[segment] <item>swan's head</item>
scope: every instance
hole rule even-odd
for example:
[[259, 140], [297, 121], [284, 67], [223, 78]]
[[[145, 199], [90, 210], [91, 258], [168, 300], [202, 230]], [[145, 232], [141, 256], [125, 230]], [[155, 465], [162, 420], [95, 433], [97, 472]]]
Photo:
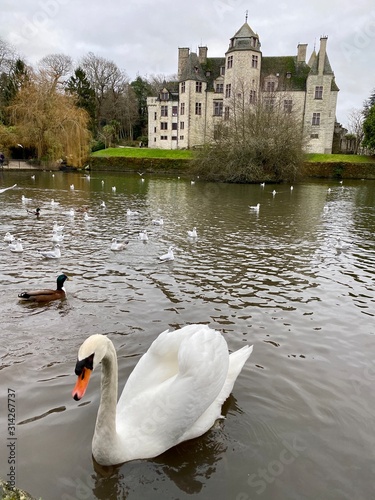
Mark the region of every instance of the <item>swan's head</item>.
[[72, 393], [73, 398], [78, 401], [83, 397], [86, 391], [92, 371], [95, 369], [105, 356], [110, 342], [105, 335], [96, 334], [87, 338], [79, 348], [77, 361], [75, 369], [75, 372], [78, 378]]

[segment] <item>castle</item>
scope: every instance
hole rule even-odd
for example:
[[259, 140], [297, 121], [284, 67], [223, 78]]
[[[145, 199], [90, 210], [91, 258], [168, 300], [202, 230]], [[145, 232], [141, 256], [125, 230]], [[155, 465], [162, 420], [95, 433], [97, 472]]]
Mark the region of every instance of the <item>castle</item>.
[[303, 125], [303, 130], [307, 140], [306, 152], [315, 153], [331, 153], [335, 121], [338, 87], [326, 52], [327, 36], [320, 37], [320, 45], [318, 53], [314, 50], [306, 63], [307, 44], [298, 44], [296, 55], [272, 57], [262, 55], [259, 37], [248, 24], [247, 20], [230, 40], [229, 47], [224, 57], [211, 58], [207, 56], [208, 48], [204, 46], [198, 47], [198, 53], [191, 52], [189, 48], [178, 48], [178, 81], [167, 84], [160, 91], [158, 96], [147, 98], [148, 112], [148, 144], [149, 148], [178, 149], [198, 147], [212, 140], [221, 123], [229, 118], [233, 108], [233, 99], [239, 99], [249, 106], [256, 103], [260, 97], [271, 105], [278, 99], [286, 113], [295, 113]]

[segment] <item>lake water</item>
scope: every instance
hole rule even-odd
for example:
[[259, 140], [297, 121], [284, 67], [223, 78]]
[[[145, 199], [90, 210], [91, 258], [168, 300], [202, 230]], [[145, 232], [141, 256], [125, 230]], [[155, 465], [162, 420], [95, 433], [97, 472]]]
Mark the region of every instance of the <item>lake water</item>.
[[[297, 184], [292, 191], [289, 185], [219, 185], [183, 178], [146, 175], [92, 173], [89, 180], [84, 173], [36, 172], [33, 180], [30, 172], [1, 172], [0, 188], [17, 183], [18, 187], [0, 194], [0, 258], [2, 329], [0, 340], [0, 478], [10, 473], [7, 402], [9, 388], [16, 395], [16, 480], [19, 487], [44, 500], [92, 499], [165, 500], [185, 499], [276, 500], [372, 500], [375, 470], [374, 397], [375, 365], [374, 361], [375, 181], [321, 181]], [[223, 332], [231, 351], [254, 343], [254, 352], [241, 373], [224, 408], [226, 419], [201, 438], [180, 445], [157, 458], [104, 468], [92, 462], [91, 443], [99, 400], [100, 370], [95, 371], [84, 399], [77, 403], [71, 397], [77, 351], [83, 340], [94, 332], [110, 336], [118, 352], [120, 391], [134, 365], [160, 332], [190, 323], [204, 323]], [[16, 295], [25, 289], [53, 286], [61, 270], [69, 275], [66, 300], [43, 305], [20, 304]], [[42, 259], [38, 250], [52, 248], [52, 222], [66, 225], [60, 260]], [[3, 239], [7, 230], [23, 240], [24, 253], [11, 253]], [[161, 264], [158, 258], [172, 243], [175, 247], [175, 261]], [[110, 251], [112, 237], [130, 241], [123, 252]], [[63, 214], [73, 208], [82, 211], [86, 205], [93, 219], [85, 223], [81, 212], [72, 217]], [[140, 231], [146, 229], [150, 239], [145, 243], [137, 239]], [[198, 239], [189, 239], [186, 232], [196, 226]], [[25, 211], [41, 207], [40, 219]], [[164, 218], [164, 226], [154, 226], [151, 219]], [[349, 246], [337, 249], [337, 237]], [[259, 212], [248, 209], [260, 202]], [[21, 203], [22, 195], [33, 201]], [[127, 209], [139, 212], [128, 217]], [[60, 204], [52, 208], [51, 198]]]

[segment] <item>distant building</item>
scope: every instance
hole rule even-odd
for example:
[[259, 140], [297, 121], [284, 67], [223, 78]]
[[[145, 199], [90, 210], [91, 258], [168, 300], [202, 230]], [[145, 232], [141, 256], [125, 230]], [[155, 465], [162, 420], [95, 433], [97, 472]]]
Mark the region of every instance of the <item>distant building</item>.
[[327, 36], [320, 37], [319, 53], [313, 51], [308, 62], [306, 62], [307, 44], [298, 44], [297, 54], [293, 56], [266, 57], [261, 54], [259, 37], [246, 22], [230, 40], [229, 47], [224, 57], [211, 58], [207, 57], [208, 47], [198, 47], [198, 53], [191, 52], [189, 48], [178, 48], [178, 82], [166, 83], [157, 96], [147, 98], [149, 148], [177, 149], [198, 147], [212, 140], [219, 125], [230, 117], [234, 99], [240, 99], [247, 105], [255, 104], [260, 97], [272, 105], [275, 99], [281, 99], [285, 112], [293, 112], [300, 116], [307, 139], [307, 152], [324, 153], [331, 153], [335, 122], [338, 87], [326, 52]]

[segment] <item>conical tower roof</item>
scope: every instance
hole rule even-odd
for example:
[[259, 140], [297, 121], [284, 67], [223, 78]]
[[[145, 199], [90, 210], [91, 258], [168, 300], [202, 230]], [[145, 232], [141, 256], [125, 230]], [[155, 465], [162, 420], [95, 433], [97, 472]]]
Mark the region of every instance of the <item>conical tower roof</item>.
[[230, 44], [227, 52], [239, 50], [251, 50], [260, 51], [260, 45], [259, 36], [252, 29], [246, 21], [230, 40]]

